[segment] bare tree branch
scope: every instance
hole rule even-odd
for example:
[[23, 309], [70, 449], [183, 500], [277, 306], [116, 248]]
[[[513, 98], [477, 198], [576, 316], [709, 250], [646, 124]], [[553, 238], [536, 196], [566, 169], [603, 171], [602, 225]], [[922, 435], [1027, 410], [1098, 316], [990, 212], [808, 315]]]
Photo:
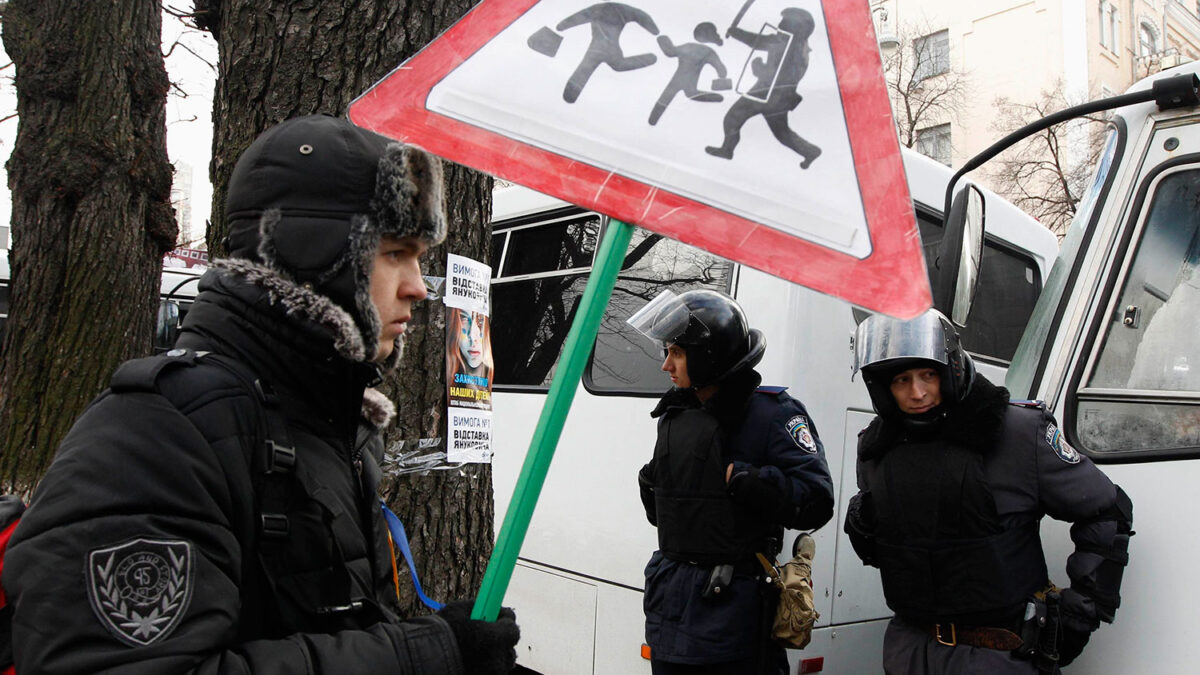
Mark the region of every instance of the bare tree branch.
[[[1103, 116], [1092, 115], [1075, 122], [1069, 122], [1054, 126], [1017, 144], [1000, 155], [991, 176], [995, 188], [1019, 207], [1038, 219], [1049, 229], [1061, 238], [1074, 215], [1079, 201], [1085, 190], [1102, 147], [1106, 125]], [[999, 134], [1007, 134], [1029, 123], [1074, 104], [1063, 95], [1061, 83], [1056, 83], [1051, 89], [1042, 92], [1037, 100], [1030, 102], [1016, 102], [1003, 97], [996, 98], [995, 105], [999, 114], [992, 128]]]

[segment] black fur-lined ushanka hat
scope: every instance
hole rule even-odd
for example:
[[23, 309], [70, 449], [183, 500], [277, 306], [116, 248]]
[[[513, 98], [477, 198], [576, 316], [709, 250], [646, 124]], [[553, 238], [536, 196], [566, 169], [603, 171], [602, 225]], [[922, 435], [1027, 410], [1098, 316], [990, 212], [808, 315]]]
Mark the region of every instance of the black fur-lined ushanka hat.
[[349, 314], [358, 335], [347, 335], [343, 325], [337, 349], [353, 360], [370, 361], [382, 326], [370, 298], [370, 274], [382, 235], [419, 238], [433, 247], [446, 237], [441, 161], [421, 150], [357, 127], [345, 119], [315, 115], [289, 119], [262, 133], [239, 158], [230, 179], [225, 211], [230, 230], [226, 267], [269, 286], [292, 308], [303, 305], [323, 323], [338, 323], [340, 313], [321, 307], [324, 298]]

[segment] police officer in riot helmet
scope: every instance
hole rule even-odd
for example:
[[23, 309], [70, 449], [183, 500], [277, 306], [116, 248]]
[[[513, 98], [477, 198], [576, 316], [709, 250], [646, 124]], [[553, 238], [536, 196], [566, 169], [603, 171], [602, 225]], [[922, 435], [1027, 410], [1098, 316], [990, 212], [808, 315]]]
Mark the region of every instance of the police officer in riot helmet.
[[830, 520], [833, 507], [832, 483], [819, 436], [805, 407], [779, 387], [760, 387], [762, 378], [754, 369], [766, 350], [762, 332], [750, 329], [742, 309], [731, 298], [710, 290], [694, 290], [677, 295], [666, 290], [631, 317], [629, 323], [664, 349], [663, 367], [674, 384], [650, 415], [658, 420], [658, 436], [652, 459], [638, 473], [641, 495], [649, 522], [657, 527], [659, 546], [647, 564], [645, 593], [646, 635], [654, 675], [681, 673], [782, 675], [787, 669], [786, 651], [770, 639], [770, 622], [778, 598], [773, 586], [763, 582], [763, 571], [755, 553], [774, 559], [780, 549], [784, 529], [815, 529]]
[[[1019, 673], [1056, 672], [1078, 656], [1101, 621], [1112, 622], [1120, 602], [1119, 590], [1132, 526], [1132, 501], [1087, 458], [1068, 446], [1051, 413], [1039, 402], [1010, 402], [1008, 392], [977, 373], [951, 322], [934, 309], [906, 322], [879, 314], [869, 317], [856, 329], [855, 370], [861, 373], [878, 416], [858, 436], [858, 492], [851, 500], [844, 528], [862, 562], [880, 569], [886, 601], [895, 614], [885, 634], [883, 662], [886, 673]], [[1052, 585], [1039, 536], [1042, 515], [1073, 523], [1070, 535], [1076, 547], [1067, 564], [1068, 588]]]

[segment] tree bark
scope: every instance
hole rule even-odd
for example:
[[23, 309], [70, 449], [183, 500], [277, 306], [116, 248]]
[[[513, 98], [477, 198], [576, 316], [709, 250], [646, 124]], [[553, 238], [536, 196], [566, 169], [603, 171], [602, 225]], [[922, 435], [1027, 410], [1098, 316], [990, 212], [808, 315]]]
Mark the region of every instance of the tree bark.
[[19, 125], [16, 143], [7, 165], [12, 198], [11, 307], [0, 359], [0, 416], [3, 438], [0, 478], [8, 490], [29, 492], [48, 465], [62, 437], [88, 401], [103, 389], [118, 362], [150, 351], [162, 255], [172, 247], [178, 232], [170, 204], [171, 171], [165, 143], [165, 102], [168, 80], [161, 51], [161, 8], [158, 2], [139, 0], [73, 2], [69, 0], [11, 0], [4, 10], [2, 40], [16, 67]]
[[[219, 53], [217, 89], [214, 101], [214, 150], [210, 173], [214, 188], [212, 219], [207, 238], [212, 255], [223, 255], [228, 229], [222, 212], [228, 180], [239, 155], [261, 131], [284, 119], [319, 112], [343, 117], [350, 102], [462, 16], [474, 3], [469, 0], [345, 0], [341, 2], [302, 3], [273, 0], [196, 0], [198, 23], [216, 36]], [[393, 510], [404, 520], [423, 585], [430, 596], [444, 600], [474, 595], [492, 548], [493, 507], [490, 464], [457, 471], [388, 479], [383, 489]], [[445, 413], [444, 352], [444, 309], [440, 303], [428, 302], [418, 309], [410, 331], [406, 356], [381, 389], [397, 403], [398, 419], [384, 442], [444, 436]], [[429, 274], [443, 274], [447, 251], [486, 262], [490, 237], [491, 179], [472, 171], [447, 165], [447, 207], [450, 230], [447, 243], [430, 251], [424, 267]], [[400, 583], [410, 615], [424, 612], [405, 580]]]

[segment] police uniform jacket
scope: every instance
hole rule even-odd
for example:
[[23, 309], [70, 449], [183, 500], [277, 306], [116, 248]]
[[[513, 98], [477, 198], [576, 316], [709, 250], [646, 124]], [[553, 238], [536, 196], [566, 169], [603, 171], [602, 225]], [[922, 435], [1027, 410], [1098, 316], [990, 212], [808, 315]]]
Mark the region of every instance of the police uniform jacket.
[[[375, 366], [340, 358], [332, 343], [346, 336], [245, 278], [214, 268], [201, 281], [201, 292], [186, 320], [179, 347], [229, 356], [257, 375], [277, 397], [285, 431], [295, 449], [295, 465], [262, 481], [254, 445], [266, 432], [252, 390], [232, 372], [191, 351], [175, 352], [182, 363], [162, 368], [147, 392], [114, 386], [94, 401], [69, 432], [16, 532], [6, 555], [3, 581], [12, 607], [16, 668], [22, 675], [57, 673], [181, 674], [186, 673], [384, 673], [461, 674], [461, 658], [449, 625], [437, 616], [401, 622], [397, 619], [389, 544], [376, 495], [382, 446], [377, 432], [358, 434], [364, 416], [381, 425], [392, 411], [382, 395], [363, 394], [378, 374]], [[268, 537], [260, 503], [281, 505], [285, 535]]]
[[748, 488], [741, 492], [728, 488], [723, 495], [733, 506], [743, 548], [738, 558], [719, 561], [735, 565], [732, 585], [713, 600], [700, 597], [716, 560], [696, 560], [661, 549], [653, 554], [645, 570], [646, 580], [644, 602], [647, 641], [656, 660], [695, 665], [752, 658], [763, 642], [764, 585], [758, 581], [763, 569], [752, 555], [756, 550], [772, 557], [777, 553], [784, 527], [798, 529], [819, 528], [831, 518], [833, 506], [832, 482], [819, 436], [804, 406], [779, 387], [758, 389], [761, 377], [750, 369], [727, 379], [715, 396], [702, 405], [691, 390], [673, 389], [665, 395], [652, 414], [659, 419], [659, 450], [638, 476], [648, 521], [660, 528], [660, 542], [668, 541], [661, 529], [674, 527], [658, 509], [664, 488], [660, 451], [665, 442], [671, 451], [701, 454], [713, 441], [720, 445], [716, 479], [724, 486], [726, 465], [734, 464], [734, 485]]
[[851, 500], [845, 529], [862, 561], [880, 568], [886, 601], [899, 618], [916, 623], [946, 622], [1017, 629], [1027, 602], [1050, 583], [1038, 531], [1044, 515], [1075, 524], [1070, 531], [1077, 548], [1066, 564], [1072, 587], [1063, 595], [1067, 626], [1093, 630], [1100, 619], [1111, 621], [1119, 600], [1120, 569], [1125, 565], [1132, 508], [1126, 496], [1089, 460], [1064, 442], [1052, 416], [1040, 403], [1009, 403], [1007, 390], [977, 376], [968, 397], [945, 413], [944, 419], [925, 430], [879, 416], [859, 435], [858, 492]]

